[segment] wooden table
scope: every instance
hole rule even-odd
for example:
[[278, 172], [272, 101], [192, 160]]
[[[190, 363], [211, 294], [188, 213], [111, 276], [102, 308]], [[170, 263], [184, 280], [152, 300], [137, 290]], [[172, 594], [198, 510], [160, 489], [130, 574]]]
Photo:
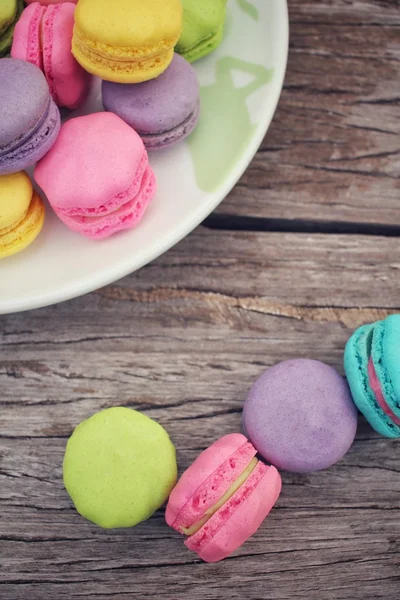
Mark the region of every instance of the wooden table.
[[53, 307], [1, 318], [0, 349], [0, 553], [1, 600], [119, 599], [163, 598], [167, 600], [262, 599], [398, 599], [400, 595], [400, 443], [380, 438], [361, 417], [357, 439], [345, 459], [331, 469], [308, 475], [283, 474], [284, 486], [277, 507], [255, 537], [230, 558], [216, 565], [203, 564], [187, 551], [180, 536], [165, 525], [162, 511], [134, 529], [105, 532], [79, 518], [63, 488], [61, 467], [65, 443], [75, 425], [99, 409], [123, 404], [143, 411], [166, 426], [177, 448], [180, 470], [185, 469], [201, 450], [221, 435], [240, 429], [242, 403], [252, 382], [266, 367], [289, 357], [319, 358], [342, 371], [343, 346], [355, 326], [400, 311], [400, 274], [399, 41], [400, 13], [398, 0], [358, 0], [316, 1], [291, 0], [291, 46], [286, 84], [273, 124], [249, 170], [218, 210], [188, 238], [152, 264], [116, 284], [82, 298]]

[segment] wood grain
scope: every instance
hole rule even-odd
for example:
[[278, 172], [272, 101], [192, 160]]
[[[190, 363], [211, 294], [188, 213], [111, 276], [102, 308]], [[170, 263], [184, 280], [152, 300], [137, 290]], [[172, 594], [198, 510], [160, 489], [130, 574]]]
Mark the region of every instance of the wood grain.
[[286, 81], [274, 120], [255, 159], [239, 183], [218, 209], [218, 213], [278, 219], [341, 223], [348, 222], [359, 224], [359, 230], [363, 232], [362, 223], [400, 225], [400, 6], [398, 0], [338, 1], [314, 1], [290, 0], [290, 48]]
[[75, 512], [62, 485], [61, 465], [66, 440], [75, 425], [98, 409], [121, 404], [140, 409], [166, 426], [177, 448], [180, 471], [187, 467], [200, 451], [219, 436], [240, 429], [241, 406], [250, 385], [265, 367], [290, 356], [319, 358], [340, 369], [344, 344], [353, 327], [400, 309], [398, 290], [400, 247], [395, 239], [345, 236], [311, 236], [296, 234], [221, 232], [201, 228], [174, 249], [133, 276], [86, 297], [46, 309], [2, 317], [0, 372], [1, 405], [0, 428], [1, 576], [0, 597], [5, 599], [130, 598], [156, 597], [169, 599], [238, 598], [260, 599], [307, 598], [395, 599], [399, 588], [400, 476], [397, 457], [400, 443], [382, 439], [361, 419], [356, 443], [342, 462], [330, 469], [307, 476], [284, 474], [284, 488], [279, 503], [260, 531], [231, 558], [218, 565], [204, 565], [185, 549], [182, 538], [165, 525], [162, 512], [133, 530], [105, 532], [84, 521]]

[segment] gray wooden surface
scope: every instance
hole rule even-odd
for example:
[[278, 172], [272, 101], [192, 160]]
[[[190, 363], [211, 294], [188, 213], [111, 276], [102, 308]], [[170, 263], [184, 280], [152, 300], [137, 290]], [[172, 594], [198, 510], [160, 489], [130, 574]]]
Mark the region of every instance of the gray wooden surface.
[[180, 471], [187, 467], [200, 451], [221, 435], [240, 429], [241, 407], [249, 387], [264, 368], [288, 357], [317, 357], [342, 371], [342, 349], [352, 330], [360, 324], [400, 311], [399, 76], [399, 2], [382, 0], [305, 2], [291, 0], [291, 47], [287, 83], [273, 124], [249, 171], [219, 209], [187, 239], [152, 264], [120, 282], [82, 298], [50, 308], [0, 318], [0, 598], [6, 600], [39, 600], [163, 598], [168, 600], [265, 599], [396, 599], [400, 598], [400, 443], [380, 438], [360, 416], [358, 436], [348, 455], [333, 468], [310, 475], [283, 474], [283, 491], [278, 504], [258, 533], [232, 557], [216, 565], [205, 565], [186, 549], [180, 536], [165, 525], [162, 511], [134, 529], [105, 532], [78, 517], [62, 485], [61, 465], [66, 441], [75, 425], [98, 409], [121, 404], [134, 407], [159, 420], [168, 429], [177, 448]]

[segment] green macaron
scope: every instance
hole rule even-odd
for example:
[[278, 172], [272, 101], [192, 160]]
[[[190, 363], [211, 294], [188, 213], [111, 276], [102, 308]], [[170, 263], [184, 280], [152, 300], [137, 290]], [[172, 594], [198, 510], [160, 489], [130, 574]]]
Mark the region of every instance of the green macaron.
[[11, 49], [14, 27], [20, 16], [24, 8], [23, 0], [0, 0], [0, 58], [7, 55]]
[[183, 19], [183, 27], [181, 35], [175, 50], [191, 63], [205, 56], [217, 48], [222, 40], [226, 15], [226, 8], [227, 0], [182, 0], [184, 10]]
[[153, 420], [141, 413], [124, 407], [115, 407], [98, 412], [77, 426], [68, 441], [64, 457], [63, 470], [64, 484], [78, 512], [87, 519], [104, 528], [131, 527], [148, 518], [166, 501], [176, 481], [177, 470], [175, 449], [165, 429]]

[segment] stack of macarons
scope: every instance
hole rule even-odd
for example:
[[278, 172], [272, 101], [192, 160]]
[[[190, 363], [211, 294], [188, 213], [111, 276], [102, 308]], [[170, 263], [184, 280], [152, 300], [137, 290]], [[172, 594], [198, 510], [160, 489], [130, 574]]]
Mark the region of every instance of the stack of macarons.
[[[196, 72], [190, 63], [212, 52], [221, 42], [226, 14], [226, 0], [78, 0], [27, 0], [25, 10], [22, 0], [2, 0], [0, 8], [0, 57], [11, 53], [11, 59], [0, 60], [0, 98], [2, 109], [0, 120], [0, 176], [13, 174], [35, 165], [35, 177], [55, 212], [70, 229], [90, 238], [101, 239], [134, 226], [140, 221], [156, 190], [155, 176], [148, 162], [147, 150], [169, 148], [189, 136], [198, 123], [200, 111], [200, 92]], [[73, 118], [61, 125], [59, 109], [75, 110], [83, 106], [91, 89], [93, 75], [102, 78], [102, 96], [105, 112]], [[18, 194], [17, 177], [2, 184], [2, 203], [11, 202]], [[28, 244], [20, 244], [13, 247], [21, 249]]]
[[244, 404], [242, 418], [244, 432], [225, 435], [203, 451], [176, 483], [177, 470], [173, 445], [164, 429], [147, 417], [127, 408], [114, 408], [101, 411], [79, 425], [67, 443], [63, 466], [65, 486], [79, 513], [101, 527], [130, 527], [147, 518], [167, 500], [165, 517], [167, 524], [186, 537], [185, 545], [206, 562], [217, 562], [229, 556], [257, 531], [276, 503], [281, 493], [282, 483], [278, 469], [298, 473], [309, 473], [327, 468], [341, 460], [353, 443], [357, 427], [357, 405], [376, 430], [388, 437], [400, 437], [400, 313], [375, 323], [361, 327], [349, 339], [345, 352], [345, 369], [348, 382], [331, 367], [319, 361], [308, 359], [293, 359], [279, 363], [262, 373], [250, 390]]
[[60, 129], [60, 113], [49, 92], [48, 84], [42, 72], [30, 63], [9, 58], [0, 59], [0, 105], [2, 109], [0, 113], [0, 259], [24, 249], [34, 241], [43, 226], [44, 214], [44, 207], [37, 195], [33, 195], [31, 182], [24, 171], [43, 157], [55, 143]]
[[75, 24], [72, 42], [72, 51], [78, 62], [89, 72], [103, 79], [102, 94], [105, 109], [116, 114], [138, 132], [147, 148], [153, 150], [170, 147], [188, 136], [197, 125], [200, 107], [199, 87], [196, 74], [190, 63], [173, 51], [181, 37], [184, 11], [181, 0], [151, 0], [145, 3], [140, 0], [117, 0], [111, 3], [107, 0], [80, 0], [75, 13]]

